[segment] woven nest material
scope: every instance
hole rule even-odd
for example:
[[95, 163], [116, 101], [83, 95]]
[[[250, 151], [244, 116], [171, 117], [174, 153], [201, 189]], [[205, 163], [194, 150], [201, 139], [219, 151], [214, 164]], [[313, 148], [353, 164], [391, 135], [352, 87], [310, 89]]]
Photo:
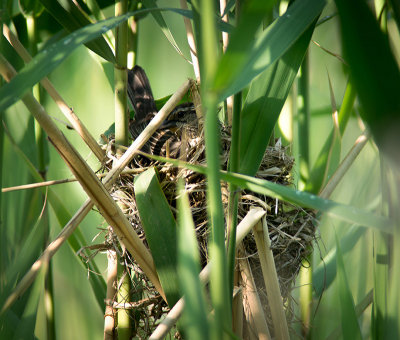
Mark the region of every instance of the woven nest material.
[[[270, 239], [280, 285], [282, 296], [286, 301], [290, 296], [291, 288], [303, 261], [309, 254], [315, 231], [312, 214], [310, 212], [270, 197], [257, 194], [246, 190], [241, 192], [238, 209], [238, 222], [242, 220], [252, 206], [260, 206], [268, 211], [267, 220]], [[176, 213], [176, 185], [179, 178], [184, 178], [188, 194], [203, 266], [208, 262], [207, 243], [209, 234], [207, 222], [206, 191], [206, 181], [205, 176], [189, 170], [179, 169], [169, 164], [162, 164], [137, 156], [130, 166], [134, 174], [122, 174], [114, 186], [112, 193], [113, 198], [119, 202], [133, 227], [146, 244], [145, 236], [136, 206], [133, 185], [134, 176], [150, 167], [157, 167], [161, 186], [173, 212]], [[140, 314], [141, 322], [137, 322], [138, 336], [145, 338], [151, 333], [158, 320], [168, 309], [159, 296], [150, 282], [132, 259], [128, 258], [124, 264], [134, 270], [135, 274], [132, 278], [133, 296], [140, 290], [146, 298], [155, 300], [151, 303], [136, 308], [136, 315]], [[274, 145], [268, 146], [256, 177], [284, 185], [291, 185], [291, 172], [294, 162], [287, 149], [278, 140]], [[249, 234], [243, 241], [245, 252], [248, 257], [263, 306], [268, 320], [270, 314], [256, 246], [253, 236]], [[186, 134], [185, 161], [205, 165], [205, 150], [204, 135], [203, 130]], [[230, 128], [221, 126], [221, 169], [227, 169], [228, 158], [231, 141]], [[228, 192], [226, 183], [222, 183], [222, 198], [225, 210], [227, 210]], [[291, 319], [291, 312], [288, 307], [287, 313], [288, 319]], [[285, 303], [286, 308], [291, 304]]]

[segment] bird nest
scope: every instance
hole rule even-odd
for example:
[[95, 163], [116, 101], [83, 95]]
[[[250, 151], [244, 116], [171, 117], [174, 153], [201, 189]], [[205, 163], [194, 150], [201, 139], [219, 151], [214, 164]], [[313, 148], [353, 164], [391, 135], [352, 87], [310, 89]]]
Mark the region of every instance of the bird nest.
[[[242, 220], [251, 208], [256, 206], [268, 210], [267, 223], [282, 296], [285, 302], [290, 296], [291, 289], [304, 259], [309, 255], [315, 231], [312, 213], [303, 209], [267, 196], [260, 195], [243, 189], [238, 206], [238, 223]], [[207, 245], [209, 233], [207, 218], [206, 195], [206, 180], [205, 176], [190, 170], [177, 168], [173, 165], [151, 161], [143, 156], [137, 155], [130, 165], [130, 173], [123, 173], [115, 184], [111, 193], [114, 199], [119, 202], [132, 226], [147, 246], [145, 235], [135, 201], [133, 181], [135, 175], [144, 171], [150, 167], [158, 168], [159, 181], [173, 213], [176, 214], [176, 186], [179, 178], [183, 178], [185, 182], [185, 187], [188, 194], [203, 266], [208, 262], [208, 254]], [[168, 308], [134, 260], [127, 253], [123, 264], [130, 270], [133, 290], [130, 296], [139, 296], [143, 304], [137, 303], [135, 320], [138, 337], [147, 338]], [[284, 185], [291, 185], [291, 173], [294, 161], [288, 152], [288, 148], [282, 145], [278, 139], [275, 144], [267, 147], [259, 170], [256, 177]], [[249, 260], [260, 298], [268, 320], [270, 315], [267, 298], [255, 241], [251, 233], [243, 241], [245, 255]], [[187, 133], [185, 141], [186, 147], [184, 151], [186, 162], [205, 165], [205, 145], [203, 129], [193, 133]], [[221, 125], [221, 169], [227, 169], [231, 141], [230, 128]], [[226, 183], [222, 183], [222, 200], [227, 216], [228, 188]], [[288, 320], [292, 317], [292, 313], [286, 302]], [[114, 143], [111, 138], [110, 144]]]

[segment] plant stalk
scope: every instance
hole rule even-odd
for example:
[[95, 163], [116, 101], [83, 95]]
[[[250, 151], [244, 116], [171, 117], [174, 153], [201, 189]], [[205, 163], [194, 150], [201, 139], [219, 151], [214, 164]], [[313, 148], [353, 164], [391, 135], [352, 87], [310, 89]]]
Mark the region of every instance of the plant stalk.
[[[128, 31], [127, 21], [123, 21], [120, 25], [116, 27], [116, 43], [115, 52], [116, 62], [114, 70], [115, 102], [115, 140], [117, 144], [128, 146], [128, 121], [127, 98], [127, 65]], [[127, 11], [127, 0], [117, 0], [115, 4], [115, 16], [119, 16], [125, 14]], [[117, 148], [117, 154], [122, 155], [123, 151]]]

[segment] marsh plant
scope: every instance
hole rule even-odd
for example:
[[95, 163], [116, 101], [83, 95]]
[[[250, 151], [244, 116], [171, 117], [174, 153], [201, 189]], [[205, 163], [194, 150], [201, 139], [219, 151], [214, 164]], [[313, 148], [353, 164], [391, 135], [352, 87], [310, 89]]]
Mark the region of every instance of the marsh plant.
[[400, 260], [399, 199], [400, 72], [398, 63], [400, 11], [395, 1], [332, 0], [263, 1], [192, 0], [188, 1], [69, 0], [0, 1], [0, 109], [1, 205], [0, 228], [0, 333], [2, 339], [94, 339], [168, 339], [281, 339], [298, 338], [395, 339], [400, 337], [400, 273], [396, 261]]

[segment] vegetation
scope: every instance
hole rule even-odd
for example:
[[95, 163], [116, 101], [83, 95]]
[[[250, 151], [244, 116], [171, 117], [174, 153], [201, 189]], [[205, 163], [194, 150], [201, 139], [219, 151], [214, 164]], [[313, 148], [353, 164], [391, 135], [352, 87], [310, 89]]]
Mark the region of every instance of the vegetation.
[[[171, 338], [179, 335], [186, 339], [271, 338], [352, 338], [395, 339], [400, 337], [400, 271], [399, 186], [400, 73], [398, 64], [400, 13], [395, 1], [334, 0], [268, 1], [261, 0], [239, 1], [68, 0], [0, 1], [0, 113], [1, 204], [0, 227], [0, 334], [3, 339], [58, 339]], [[196, 131], [180, 129], [180, 154], [170, 160], [167, 142], [165, 154], [145, 155], [139, 150], [178, 104], [193, 101], [197, 119]], [[128, 125], [134, 113], [127, 100], [127, 69], [140, 64], [148, 75], [159, 112], [134, 142], [130, 139]]]

